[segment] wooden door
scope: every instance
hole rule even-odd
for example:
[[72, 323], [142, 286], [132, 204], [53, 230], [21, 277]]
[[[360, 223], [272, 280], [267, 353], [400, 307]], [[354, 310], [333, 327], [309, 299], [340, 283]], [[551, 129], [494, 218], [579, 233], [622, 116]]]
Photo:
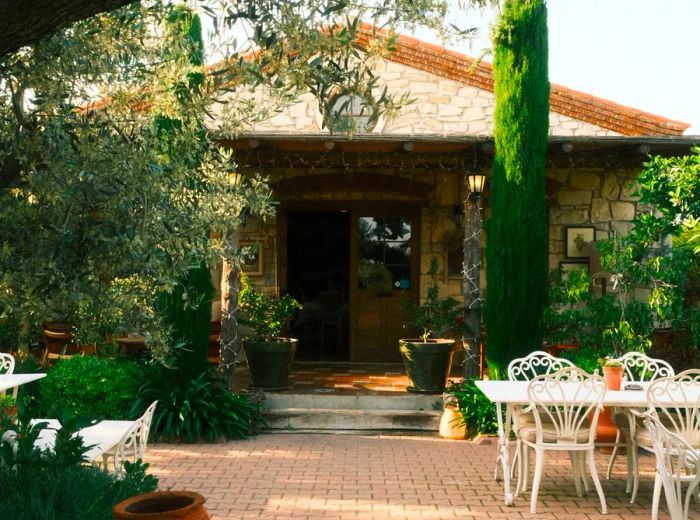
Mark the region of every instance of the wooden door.
[[412, 327], [405, 328], [404, 300], [417, 301], [419, 272], [417, 247], [418, 243], [419, 216], [417, 212], [399, 212], [353, 211], [351, 222], [351, 272], [350, 285], [351, 307], [351, 361], [399, 362], [398, 338], [413, 336], [415, 332]]

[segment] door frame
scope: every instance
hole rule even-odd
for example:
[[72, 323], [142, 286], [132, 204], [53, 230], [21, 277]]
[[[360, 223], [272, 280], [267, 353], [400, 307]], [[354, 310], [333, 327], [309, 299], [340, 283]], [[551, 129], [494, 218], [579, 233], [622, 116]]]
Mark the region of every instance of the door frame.
[[289, 211], [316, 211], [321, 212], [346, 211], [350, 213], [349, 305], [350, 309], [349, 324], [349, 356], [352, 361], [358, 334], [356, 322], [358, 252], [357, 221], [359, 216], [404, 215], [411, 218], [413, 224], [410, 244], [411, 250], [411, 277], [414, 282], [407, 292], [411, 301], [418, 303], [420, 295], [420, 274], [422, 214], [421, 210], [424, 204], [416, 201], [284, 201], [278, 207], [276, 223], [278, 240], [277, 263], [276, 267], [279, 293], [284, 294], [288, 289], [287, 268], [288, 243], [287, 239], [288, 215]]

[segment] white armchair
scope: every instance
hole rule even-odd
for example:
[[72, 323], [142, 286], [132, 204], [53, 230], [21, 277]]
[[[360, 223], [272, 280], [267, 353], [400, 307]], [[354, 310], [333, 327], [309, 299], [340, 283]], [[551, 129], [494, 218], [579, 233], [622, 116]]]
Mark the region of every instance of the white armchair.
[[[609, 460], [606, 477], [610, 479], [614, 463], [621, 445], [621, 435], [624, 434], [627, 460], [627, 493], [632, 492], [631, 503], [635, 503], [638, 485], [637, 456], [638, 447], [634, 440], [635, 423], [629, 409], [625, 409], [615, 412], [612, 419], [617, 427], [617, 432], [612, 454]], [[675, 372], [669, 363], [660, 359], [651, 358], [640, 352], [629, 352], [619, 358], [623, 368], [623, 373], [626, 381], [654, 381], [660, 378], [675, 376]]]
[[[656, 471], [653, 503], [652, 508], [652, 519], [656, 520], [658, 516], [661, 488], [663, 488], [671, 520], [689, 520], [690, 500], [692, 496], [698, 497], [700, 486], [700, 450], [693, 446], [682, 436], [672, 432], [650, 413], [643, 415], [644, 427], [650, 432], [651, 442], [656, 458]], [[683, 499], [683, 485], [687, 485], [686, 495]]]
[[[4, 353], [0, 352], [0, 374], [5, 375], [9, 375], [13, 374], [15, 366], [15, 357], [8, 353]], [[16, 400], [17, 397], [18, 387], [14, 387], [13, 392], [13, 396]], [[0, 395], [4, 395], [6, 393], [4, 391], [0, 391]]]
[[[509, 381], [529, 381], [538, 376], [553, 373], [567, 367], [574, 367], [572, 362], [565, 359], [556, 357], [544, 351], [534, 351], [526, 356], [514, 359], [509, 363], [507, 371]], [[534, 424], [534, 417], [530, 414], [523, 414], [521, 410], [516, 409], [513, 418], [513, 428], [516, 433], [521, 426], [528, 424]], [[513, 476], [516, 466], [527, 455], [522, 453], [522, 443], [516, 435], [516, 448], [511, 469], [511, 476]], [[527, 477], [521, 482], [522, 488], [516, 489], [516, 496], [519, 491], [525, 491], [527, 487]]]
[[[144, 460], [149, 434], [154, 412], [157, 405], [158, 401], [154, 401], [140, 418], [135, 421], [133, 426], [126, 433], [115, 447], [110, 450], [103, 453], [103, 465], [104, 469], [108, 470], [112, 469], [116, 474], [122, 474], [124, 471], [124, 462], [127, 460], [134, 462], [139, 459]], [[110, 468], [110, 459], [112, 459], [112, 468]]]
[[[597, 375], [591, 375], [576, 367], [567, 367], [552, 374], [547, 374], [535, 377], [528, 385], [528, 399], [531, 405], [523, 411], [534, 415], [534, 424], [526, 424], [519, 427], [517, 434], [523, 445], [524, 454], [529, 447], [535, 451], [535, 468], [531, 496], [531, 513], [535, 514], [538, 494], [544, 466], [544, 458], [546, 450], [565, 451], [570, 454], [577, 493], [581, 494], [581, 479], [583, 479], [583, 464], [585, 459], [600, 500], [602, 513], [607, 514], [607, 506], [594, 461], [595, 431], [606, 388], [604, 379]], [[518, 488], [527, 476], [525, 467], [527, 457], [522, 457]]]

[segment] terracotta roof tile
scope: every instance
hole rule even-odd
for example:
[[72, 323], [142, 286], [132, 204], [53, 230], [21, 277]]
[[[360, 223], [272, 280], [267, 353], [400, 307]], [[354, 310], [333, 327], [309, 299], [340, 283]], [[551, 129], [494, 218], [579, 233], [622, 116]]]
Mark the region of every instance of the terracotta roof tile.
[[[550, 109], [555, 112], [582, 121], [591, 123], [627, 136], [654, 135], [681, 135], [691, 125], [646, 112], [556, 84], [551, 84], [550, 97]], [[494, 88], [492, 64], [482, 61], [478, 62], [472, 58], [454, 51], [404, 35], [399, 35], [395, 49], [386, 56], [388, 60], [431, 73], [472, 86], [493, 92]], [[380, 30], [373, 32], [371, 25], [366, 24], [359, 29], [358, 42], [365, 47], [374, 37], [385, 38], [387, 33]]]

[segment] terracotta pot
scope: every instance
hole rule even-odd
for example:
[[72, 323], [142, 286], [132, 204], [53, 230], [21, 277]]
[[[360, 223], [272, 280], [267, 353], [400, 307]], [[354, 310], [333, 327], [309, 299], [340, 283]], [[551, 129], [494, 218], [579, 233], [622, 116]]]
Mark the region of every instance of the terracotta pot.
[[[616, 438], [617, 431], [617, 427], [613, 421], [612, 416], [613, 408], [603, 408], [599, 414], [596, 432], [596, 442], [605, 444], [606, 443], [614, 443]], [[604, 453], [612, 453], [612, 447], [608, 446], [603, 446], [599, 449]]]
[[624, 369], [622, 366], [603, 366], [603, 372], [606, 385], [607, 389], [614, 391], [619, 391], [621, 387], [621, 383]]
[[463, 421], [463, 415], [459, 410], [452, 406], [446, 406], [440, 421], [439, 433], [441, 437], [454, 440], [462, 440], [466, 438], [467, 429]]
[[204, 506], [205, 498], [197, 493], [185, 491], [158, 491], [129, 498], [116, 505], [113, 509], [114, 520], [209, 520], [210, 516]]

